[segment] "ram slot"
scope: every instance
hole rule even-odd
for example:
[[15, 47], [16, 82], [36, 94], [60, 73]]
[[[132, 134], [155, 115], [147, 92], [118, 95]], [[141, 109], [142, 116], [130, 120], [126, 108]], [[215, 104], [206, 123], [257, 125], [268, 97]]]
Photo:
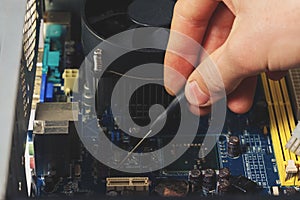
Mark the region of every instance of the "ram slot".
[[280, 81], [276, 81], [268, 80], [265, 74], [261, 75], [265, 92], [266, 100], [268, 104], [270, 120], [270, 128], [271, 136], [273, 143], [280, 181], [282, 186], [289, 186], [300, 185], [300, 183], [296, 177], [293, 177], [287, 180], [286, 179], [286, 172], [285, 170], [288, 160], [294, 160], [297, 166], [298, 164], [299, 166], [298, 157], [285, 148], [285, 145], [290, 138], [292, 130], [295, 126], [295, 122], [290, 101], [289, 96], [286, 85], [285, 78]]
[[[293, 113], [292, 107], [290, 99], [289, 94], [287, 87], [286, 80], [284, 79], [283, 78], [280, 82], [285, 104], [285, 106], [287, 113], [288, 120], [287, 121], [288, 124], [290, 129], [288, 136], [289, 139], [288, 140], [290, 139], [292, 131], [294, 130], [296, 125], [295, 120]], [[289, 153], [296, 158], [295, 161], [296, 164], [299, 168], [300, 166], [300, 157], [296, 155], [292, 152]], [[295, 180], [295, 184], [296, 186], [300, 186], [300, 181], [298, 177], [296, 177]]]

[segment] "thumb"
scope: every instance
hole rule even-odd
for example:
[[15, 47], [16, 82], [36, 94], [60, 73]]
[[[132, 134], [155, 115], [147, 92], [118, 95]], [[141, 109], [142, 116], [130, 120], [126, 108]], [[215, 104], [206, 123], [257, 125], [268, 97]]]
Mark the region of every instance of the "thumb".
[[241, 70], [241, 67], [232, 59], [235, 57], [231, 52], [226, 42], [222, 46], [215, 51], [209, 56], [204, 59], [200, 64], [193, 72], [188, 79], [187, 83], [185, 87], [185, 91], [187, 100], [193, 105], [203, 107], [209, 106], [213, 103], [224, 97], [228, 94], [235, 90], [246, 76], [245, 70]]

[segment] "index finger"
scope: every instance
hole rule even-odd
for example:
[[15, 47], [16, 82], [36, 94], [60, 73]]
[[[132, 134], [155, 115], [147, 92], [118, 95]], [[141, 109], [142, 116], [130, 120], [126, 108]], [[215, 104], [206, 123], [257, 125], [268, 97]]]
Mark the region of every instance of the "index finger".
[[[198, 43], [201, 44], [211, 17], [217, 6], [219, 2], [212, 0], [178, 0], [175, 6], [173, 16], [170, 35], [164, 63], [166, 67], [164, 71], [164, 83], [167, 91], [172, 95], [178, 92], [184, 84], [184, 82], [178, 80], [176, 73], [171, 73], [176, 71], [183, 75], [186, 79], [190, 75], [194, 68], [197, 64], [199, 52], [200, 51], [199, 46], [191, 46], [180, 38], [175, 36], [174, 32], [178, 32], [194, 40]], [[186, 59], [178, 55], [183, 55], [190, 56], [193, 58]], [[193, 63], [188, 62], [187, 60], [193, 61]], [[168, 70], [171, 68], [173, 70]]]

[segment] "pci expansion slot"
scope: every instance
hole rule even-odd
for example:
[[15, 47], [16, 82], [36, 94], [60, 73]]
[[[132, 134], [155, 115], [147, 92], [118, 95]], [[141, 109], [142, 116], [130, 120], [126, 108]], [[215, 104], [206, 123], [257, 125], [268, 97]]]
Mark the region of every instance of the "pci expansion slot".
[[113, 190], [117, 191], [130, 190], [139, 191], [143, 191], [148, 192], [149, 190], [150, 182], [148, 177], [109, 177], [111, 178], [106, 178], [106, 185], [107, 191]]

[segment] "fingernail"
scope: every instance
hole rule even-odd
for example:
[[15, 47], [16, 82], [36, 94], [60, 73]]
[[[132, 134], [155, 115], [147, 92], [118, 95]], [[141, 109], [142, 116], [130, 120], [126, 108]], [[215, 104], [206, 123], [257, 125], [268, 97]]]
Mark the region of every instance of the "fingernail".
[[204, 93], [200, 88], [197, 82], [195, 81], [190, 81], [192, 82], [188, 82], [185, 89], [186, 95], [187, 100], [193, 105], [202, 105], [207, 104], [209, 100], [209, 96]]
[[165, 86], [165, 89], [167, 92], [168, 93], [172, 96], [175, 96], [175, 93], [169, 88]]
[[170, 78], [165, 78], [164, 81], [164, 85], [166, 90], [170, 95], [174, 96], [176, 93], [174, 89], [175, 88], [173, 83], [172, 85], [172, 82]]

